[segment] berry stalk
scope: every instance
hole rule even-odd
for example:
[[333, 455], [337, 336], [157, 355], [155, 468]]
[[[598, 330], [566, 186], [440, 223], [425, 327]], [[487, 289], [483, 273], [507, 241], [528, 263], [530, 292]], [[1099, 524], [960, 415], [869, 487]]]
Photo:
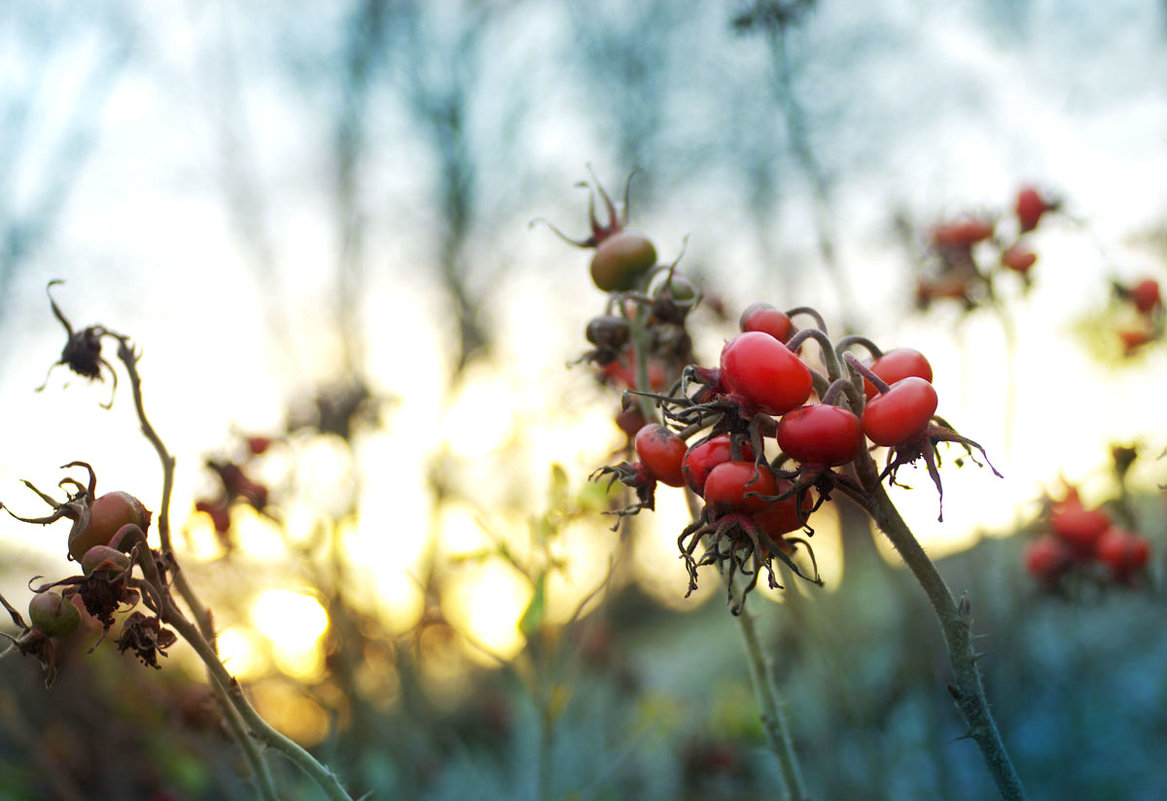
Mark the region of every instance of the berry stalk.
[[[745, 650], [752, 688], [769, 747], [779, 762], [784, 784], [784, 801], [809, 801], [802, 774], [800, 763], [794, 750], [785, 713], [785, 703], [773, 680], [769, 662], [761, 645], [753, 616], [743, 608], [740, 614], [732, 616], [737, 624]], [[695, 520], [700, 513], [696, 495], [686, 488], [685, 495], [691, 517]], [[728, 575], [726, 581], [733, 581]]]
[[1025, 793], [999, 732], [985, 696], [982, 680], [976, 663], [978, 656], [973, 647], [972, 621], [967, 594], [957, 602], [935, 565], [926, 553], [888, 496], [881, 482], [878, 468], [865, 450], [855, 461], [856, 470], [869, 499], [868, 509], [877, 525], [903, 559], [924, 591], [940, 624], [955, 679], [948, 689], [968, 726], [967, 736], [974, 740], [980, 749], [1003, 801], [1025, 801]]
[[778, 759], [786, 787], [784, 798], [790, 801], [809, 801], [798, 759], [794, 751], [784, 711], [784, 703], [774, 684], [769, 664], [760, 644], [753, 615], [744, 610], [735, 618], [745, 646], [751, 681], [758, 705], [762, 723], [770, 749]]

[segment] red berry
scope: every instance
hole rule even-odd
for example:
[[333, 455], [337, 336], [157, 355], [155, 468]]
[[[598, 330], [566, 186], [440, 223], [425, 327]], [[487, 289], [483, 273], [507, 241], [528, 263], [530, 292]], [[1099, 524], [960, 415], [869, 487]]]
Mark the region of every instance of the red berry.
[[1111, 527], [1098, 537], [1094, 547], [1094, 554], [1098, 559], [1106, 564], [1119, 576], [1144, 568], [1149, 558], [1149, 545], [1145, 539], [1137, 534], [1117, 528]]
[[788, 315], [769, 304], [759, 302], [748, 306], [743, 312], [738, 323], [742, 332], [755, 331], [769, 334], [779, 341], [785, 343], [793, 335], [795, 328]]
[[1050, 515], [1050, 526], [1053, 532], [1076, 551], [1084, 555], [1092, 552], [1098, 539], [1110, 526], [1110, 517], [1101, 509], [1084, 509], [1079, 502], [1067, 501], [1052, 507]]
[[864, 447], [863, 430], [859, 418], [847, 409], [827, 404], [810, 404], [785, 414], [778, 423], [776, 435], [779, 446], [786, 455], [803, 464], [827, 467], [844, 464], [853, 460]]
[[634, 406], [620, 411], [615, 415], [614, 421], [623, 433], [630, 439], [634, 438], [641, 428], [646, 425], [646, 421], [638, 406]]
[[720, 365], [721, 380], [729, 392], [740, 396], [764, 413], [780, 415], [801, 405], [809, 396], [814, 385], [809, 368], [781, 342], [769, 334], [756, 330], [739, 334], [727, 341], [721, 352]]
[[[602, 381], [611, 385], [636, 390], [637, 362], [634, 349], [629, 343], [620, 352], [619, 357], [601, 366], [598, 371]], [[663, 390], [666, 380], [665, 369], [659, 361], [650, 358], [648, 366], [648, 374], [650, 389], [657, 391]]]
[[887, 392], [879, 395], [868, 402], [862, 413], [862, 423], [865, 434], [876, 444], [886, 446], [896, 446], [919, 435], [928, 424], [938, 405], [938, 394], [929, 382], [917, 376], [910, 376], [894, 383]]
[[933, 246], [941, 248], [968, 248], [975, 244], [991, 237], [994, 232], [994, 226], [987, 221], [970, 218], [953, 222], [942, 224], [932, 230], [931, 241]]
[[1051, 211], [1055, 207], [1043, 198], [1037, 190], [1031, 187], [1024, 187], [1019, 191], [1016, 201], [1015, 211], [1022, 232], [1027, 232], [1035, 229], [1046, 211]]
[[262, 455], [268, 450], [272, 443], [271, 438], [263, 436], [252, 436], [247, 438], [247, 443], [248, 451], [253, 455]]
[[[732, 460], [730, 435], [722, 434], [714, 437], [689, 449], [682, 463], [682, 471], [688, 486], [698, 495], [703, 495], [706, 481], [710, 471], [717, 465]], [[741, 442], [741, 460], [753, 460], [756, 456], [748, 442]]]
[[1142, 329], [1134, 328], [1123, 329], [1118, 331], [1118, 335], [1122, 348], [1123, 356], [1130, 356], [1146, 345], [1152, 342], [1154, 338], [1150, 332]]
[[108, 545], [120, 528], [125, 524], [136, 524], [144, 531], [148, 529], [151, 516], [138, 499], [128, 493], [118, 491], [108, 493], [92, 501], [89, 507], [89, 519], [84, 527], [71, 531], [68, 542], [69, 552], [73, 559], [80, 560], [91, 547], [98, 545]]
[[[871, 371], [889, 385], [908, 377], [915, 376], [931, 383], [933, 376], [933, 371], [926, 357], [920, 352], [911, 348], [896, 348], [886, 352], [868, 365]], [[869, 401], [879, 393], [876, 387], [865, 378], [864, 387], [867, 398]]]
[[766, 465], [759, 465], [752, 461], [729, 461], [717, 465], [709, 472], [704, 489], [704, 501], [717, 513], [733, 512], [754, 513], [761, 511], [771, 502], [757, 496], [773, 496], [778, 494], [777, 478]]
[[678, 487], [683, 486], [685, 481], [682, 469], [682, 463], [687, 452], [687, 445], [682, 438], [659, 423], [652, 423], [640, 429], [635, 438], [635, 447], [640, 461], [657, 480], [669, 486]]
[[1065, 543], [1051, 535], [1043, 535], [1029, 544], [1025, 549], [1024, 558], [1026, 569], [1036, 577], [1048, 579], [1053, 578], [1060, 574], [1071, 561], [1072, 556]]
[[[785, 543], [780, 536], [802, 527], [813, 505], [813, 499], [810, 493], [805, 493], [800, 507], [794, 496], [778, 501], [772, 501], [766, 504], [764, 508], [752, 515], [753, 521], [780, 546]], [[778, 483], [776, 495], [780, 495], [790, 490], [792, 483], [782, 478]], [[788, 544], [783, 550], [789, 553], [792, 549]]]
[[1002, 266], [1012, 271], [1022, 274], [1027, 274], [1037, 261], [1037, 254], [1015, 245], [1002, 252], [1000, 259]]
[[83, 573], [89, 575], [99, 569], [107, 569], [118, 572], [124, 571], [130, 567], [130, 557], [121, 551], [106, 545], [96, 545], [89, 549], [82, 557], [80, 561]]
[[1148, 314], [1162, 304], [1159, 284], [1155, 279], [1145, 278], [1136, 283], [1129, 289], [1131, 302], [1140, 313]]

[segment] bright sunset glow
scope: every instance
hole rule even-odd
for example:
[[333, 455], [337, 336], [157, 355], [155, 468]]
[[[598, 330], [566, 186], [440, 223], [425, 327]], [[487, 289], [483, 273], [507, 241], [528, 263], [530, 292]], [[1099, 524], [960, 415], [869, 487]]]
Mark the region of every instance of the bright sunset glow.
[[226, 667], [237, 679], [244, 681], [256, 678], [266, 672], [267, 665], [262, 653], [262, 643], [258, 634], [249, 629], [230, 627], [218, 633], [217, 644], [220, 655]]
[[[521, 649], [525, 641], [518, 628], [518, 623], [531, 597], [530, 587], [509, 567], [496, 560], [462, 568], [452, 581], [447, 596], [446, 611], [452, 624], [465, 632], [491, 655], [505, 659], [511, 657]], [[493, 662], [478, 651], [472, 648], [467, 652], [480, 661]]]
[[319, 640], [328, 627], [328, 616], [314, 596], [293, 591], [273, 589], [262, 592], [251, 607], [251, 620], [256, 630], [270, 643], [273, 660], [281, 671], [293, 677], [307, 678], [317, 674], [322, 667], [322, 655], [319, 648]]

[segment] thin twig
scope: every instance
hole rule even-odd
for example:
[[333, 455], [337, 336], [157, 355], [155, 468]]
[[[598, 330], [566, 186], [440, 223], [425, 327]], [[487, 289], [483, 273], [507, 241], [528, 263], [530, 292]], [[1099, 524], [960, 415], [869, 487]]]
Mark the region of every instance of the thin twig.
[[175, 460], [149, 421], [145, 413], [137, 364], [138, 356], [126, 336], [118, 335], [118, 357], [126, 367], [142, 432], [158, 453], [163, 469], [163, 490], [158, 516], [158, 528], [162, 555], [173, 570], [173, 583], [197, 622], [193, 624], [175, 604], [152, 559], [143, 559], [143, 570], [162, 598], [162, 617], [188, 641], [205, 664], [215, 697], [230, 731], [253, 773], [260, 797], [267, 801], [273, 801], [278, 797], [271, 772], [256, 742], [256, 738], [279, 751], [302, 770], [331, 798], [349, 801], [350, 797], [334, 774], [299, 745], [274, 729], [258, 714], [244, 695], [239, 684], [224, 666], [217, 653], [213, 623], [209, 609], [200, 602], [174, 557], [170, 535], [169, 509], [174, 479]]

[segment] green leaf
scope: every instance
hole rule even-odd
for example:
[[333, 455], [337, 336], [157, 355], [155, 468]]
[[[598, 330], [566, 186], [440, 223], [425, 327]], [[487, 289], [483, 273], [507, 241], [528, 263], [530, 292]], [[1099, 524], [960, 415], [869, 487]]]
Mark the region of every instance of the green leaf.
[[539, 574], [534, 584], [534, 593], [519, 623], [519, 629], [524, 636], [529, 638], [540, 628], [544, 620], [546, 611], [545, 597], [546, 571]]
[[569, 479], [566, 471], [562, 465], [554, 462], [551, 466], [551, 474], [548, 495], [548, 507], [549, 511], [565, 510], [569, 501]]

